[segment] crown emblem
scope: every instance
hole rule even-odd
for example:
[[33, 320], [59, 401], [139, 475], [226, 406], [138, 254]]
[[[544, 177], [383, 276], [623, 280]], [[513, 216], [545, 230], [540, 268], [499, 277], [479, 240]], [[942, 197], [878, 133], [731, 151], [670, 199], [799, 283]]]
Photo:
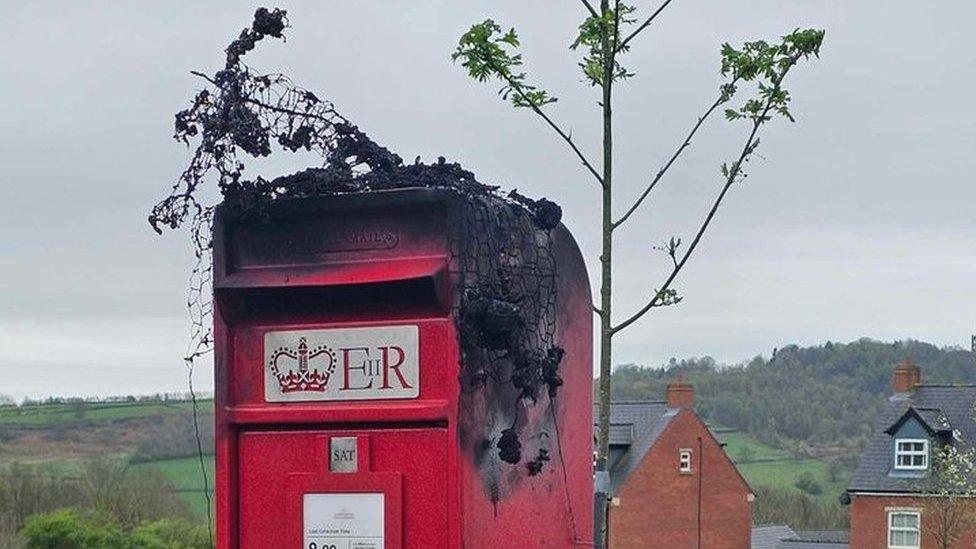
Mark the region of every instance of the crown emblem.
[[279, 383], [281, 392], [286, 393], [305, 391], [324, 392], [331, 376], [335, 369], [335, 358], [332, 349], [325, 345], [321, 345], [309, 350], [305, 337], [299, 339], [297, 350], [289, 347], [280, 347], [271, 354], [269, 365], [272, 373]]

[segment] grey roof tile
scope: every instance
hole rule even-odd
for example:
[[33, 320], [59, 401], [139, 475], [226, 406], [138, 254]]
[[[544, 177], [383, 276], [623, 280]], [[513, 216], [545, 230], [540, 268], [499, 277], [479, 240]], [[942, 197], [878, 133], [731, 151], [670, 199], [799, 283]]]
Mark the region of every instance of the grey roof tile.
[[634, 434], [634, 425], [631, 423], [625, 423], [619, 424], [611, 423], [610, 428], [610, 438], [609, 442], [611, 446], [628, 446], [633, 442]]
[[816, 541], [787, 539], [780, 542], [776, 547], [776, 549], [849, 549], [849, 542]]
[[762, 525], [753, 527], [751, 533], [751, 549], [777, 549], [781, 540], [790, 538], [795, 536], [795, 532], [787, 525]]
[[826, 542], [843, 542], [845, 543], [849, 541], [849, 531], [845, 530], [796, 530], [795, 537], [790, 539], [796, 540]]

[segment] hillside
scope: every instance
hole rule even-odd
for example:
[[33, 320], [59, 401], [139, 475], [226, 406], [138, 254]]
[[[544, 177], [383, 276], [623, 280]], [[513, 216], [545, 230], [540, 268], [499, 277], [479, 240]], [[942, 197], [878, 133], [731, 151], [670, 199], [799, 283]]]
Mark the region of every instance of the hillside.
[[[188, 504], [193, 515], [199, 520], [206, 518], [206, 503], [192, 419], [192, 404], [184, 401], [148, 400], [132, 402], [101, 402], [37, 403], [19, 406], [0, 406], [0, 473], [5, 473], [20, 465], [30, 467], [37, 473], [74, 478], [94, 460], [108, 457], [130, 463], [136, 471], [158, 470], [168, 482], [168, 490], [175, 492]], [[213, 426], [212, 401], [201, 401], [199, 418], [203, 447], [210, 452], [213, 446]], [[212, 485], [213, 456], [207, 455], [205, 459]]]
[[756, 439], [796, 455], [839, 460], [849, 469], [869, 433], [885, 399], [891, 392], [890, 384], [893, 365], [909, 356], [923, 369], [923, 382], [976, 383], [976, 369], [972, 352], [954, 348], [940, 348], [927, 343], [911, 340], [889, 343], [863, 339], [849, 343], [830, 343], [809, 347], [788, 346], [777, 350], [772, 357], [757, 357], [743, 364], [722, 366], [709, 357], [671, 361], [662, 368], [644, 368], [634, 365], [619, 366], [614, 373], [614, 397], [627, 399], [662, 398], [667, 380], [682, 375], [695, 384], [698, 410], [708, 421], [745, 432]]

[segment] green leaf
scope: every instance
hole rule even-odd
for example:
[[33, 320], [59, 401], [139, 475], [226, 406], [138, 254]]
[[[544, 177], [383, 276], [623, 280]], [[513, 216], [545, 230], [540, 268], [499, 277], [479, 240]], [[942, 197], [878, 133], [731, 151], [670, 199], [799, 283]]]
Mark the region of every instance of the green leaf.
[[504, 84], [498, 92], [504, 100], [511, 102], [514, 107], [533, 107], [537, 108], [556, 101], [556, 98], [526, 82], [527, 78], [525, 73], [519, 70], [522, 65], [522, 57], [518, 50], [520, 43], [516, 29], [512, 28], [503, 33], [501, 27], [493, 20], [487, 19], [481, 23], [475, 24], [459, 38], [457, 49], [452, 53], [451, 58], [467, 70], [469, 76], [481, 82], [496, 78]]

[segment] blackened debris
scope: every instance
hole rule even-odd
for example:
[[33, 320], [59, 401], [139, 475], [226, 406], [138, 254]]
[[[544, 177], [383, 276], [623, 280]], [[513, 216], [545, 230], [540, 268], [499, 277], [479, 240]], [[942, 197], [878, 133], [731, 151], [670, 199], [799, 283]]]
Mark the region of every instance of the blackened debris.
[[521, 459], [521, 443], [514, 426], [502, 431], [501, 436], [497, 444], [499, 451], [499, 457], [501, 460], [511, 464], [517, 464]]
[[236, 40], [232, 42], [226, 49], [226, 62], [225, 69], [230, 69], [240, 63], [240, 59], [247, 53], [255, 48], [257, 42], [261, 40], [266, 36], [271, 36], [275, 38], [283, 38], [283, 30], [288, 27], [286, 10], [275, 9], [270, 11], [262, 7], [256, 10], [251, 28], [244, 29]]
[[513, 362], [512, 379], [512, 383], [520, 392], [520, 398], [529, 399], [536, 403], [538, 396], [538, 389], [541, 384], [541, 366], [540, 361], [532, 358], [524, 354], [520, 354], [514, 358]]
[[554, 229], [561, 222], [562, 212], [561, 207], [553, 201], [543, 198], [537, 200], [529, 198], [517, 192], [517, 190], [512, 190], [507, 197], [527, 208], [532, 214], [534, 223], [540, 228], [547, 231]]
[[293, 152], [302, 149], [310, 152], [312, 145], [312, 140], [314, 136], [314, 127], [307, 125], [302, 125], [292, 133], [279, 135], [278, 141], [281, 146]]
[[543, 364], [542, 375], [543, 380], [548, 387], [548, 393], [551, 400], [555, 398], [559, 387], [564, 383], [559, 373], [559, 366], [565, 354], [565, 349], [555, 346], [548, 350], [546, 359]]
[[538, 390], [543, 384], [547, 386], [550, 400], [554, 399], [563, 381], [558, 372], [559, 365], [565, 353], [561, 347], [551, 347], [543, 358], [537, 358], [531, 355], [519, 354], [513, 358], [512, 383], [520, 392], [521, 397], [536, 402], [538, 398]]
[[524, 324], [519, 305], [504, 300], [491, 298], [477, 297], [466, 302], [463, 311], [466, 329], [473, 330], [476, 335], [479, 346], [493, 350], [505, 350], [511, 347], [514, 333]]
[[283, 31], [287, 26], [286, 11], [275, 8], [272, 12], [263, 7], [259, 7], [255, 12], [254, 19], [252, 26], [253, 31], [259, 35], [267, 35], [276, 38], [283, 38]]
[[544, 198], [538, 200], [532, 210], [534, 215], [534, 219], [537, 225], [545, 230], [550, 230], [556, 227], [561, 222], [562, 211], [560, 206], [554, 202]]
[[550, 461], [550, 457], [547, 449], [541, 447], [536, 457], [528, 462], [526, 465], [530, 476], [535, 476], [541, 472], [546, 462]]

